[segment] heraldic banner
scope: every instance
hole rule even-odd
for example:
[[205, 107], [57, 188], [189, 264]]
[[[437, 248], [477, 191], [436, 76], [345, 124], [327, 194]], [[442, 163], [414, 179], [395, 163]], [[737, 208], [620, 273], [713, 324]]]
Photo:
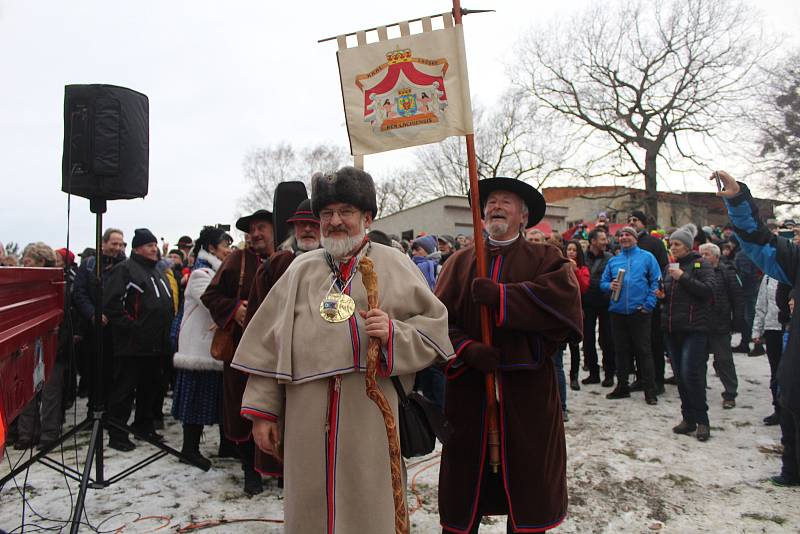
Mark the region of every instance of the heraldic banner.
[[366, 44], [365, 32], [357, 32], [358, 46], [347, 48], [344, 36], [338, 36], [339, 49], [337, 53], [346, 119], [352, 154], [358, 156], [441, 141], [449, 136], [473, 134], [472, 114], [462, 25], [453, 25], [452, 15], [443, 14], [444, 28], [432, 30], [431, 17], [422, 18], [423, 33], [409, 35], [409, 22], [399, 23], [401, 37], [388, 40], [386, 27], [377, 28], [379, 42]]

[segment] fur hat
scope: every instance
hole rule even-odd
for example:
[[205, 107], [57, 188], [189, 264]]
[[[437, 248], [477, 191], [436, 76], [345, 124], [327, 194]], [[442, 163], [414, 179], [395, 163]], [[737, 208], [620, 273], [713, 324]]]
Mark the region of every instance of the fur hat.
[[311, 202], [313, 214], [318, 217], [321, 210], [330, 204], [338, 202], [350, 204], [365, 212], [369, 211], [374, 218], [377, 213], [376, 190], [371, 175], [361, 170], [348, 166], [326, 175], [315, 175], [312, 180]]
[[669, 236], [670, 241], [675, 240], [679, 241], [691, 250], [693, 247], [695, 237], [698, 231], [696, 225], [690, 223], [681, 227]]
[[134, 230], [134, 236], [132, 242], [132, 248], [137, 248], [140, 246], [150, 243], [157, 243], [158, 241], [154, 234], [150, 230], [146, 228], [140, 228]]

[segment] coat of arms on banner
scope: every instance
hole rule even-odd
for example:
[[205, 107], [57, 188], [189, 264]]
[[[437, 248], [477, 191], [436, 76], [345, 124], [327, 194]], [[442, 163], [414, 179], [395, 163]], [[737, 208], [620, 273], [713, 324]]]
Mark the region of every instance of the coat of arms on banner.
[[447, 106], [447, 97], [444, 79], [449, 64], [445, 58], [433, 60], [414, 57], [410, 49], [390, 51], [386, 55], [386, 62], [367, 73], [357, 76], [355, 82], [364, 95], [364, 120], [370, 124], [374, 132], [382, 132], [415, 126], [433, 125], [447, 119], [444, 113]]
[[338, 57], [346, 119], [352, 155], [362, 155], [441, 141], [447, 137], [472, 133], [471, 108], [462, 27], [459, 25], [348, 48], [340, 46]]

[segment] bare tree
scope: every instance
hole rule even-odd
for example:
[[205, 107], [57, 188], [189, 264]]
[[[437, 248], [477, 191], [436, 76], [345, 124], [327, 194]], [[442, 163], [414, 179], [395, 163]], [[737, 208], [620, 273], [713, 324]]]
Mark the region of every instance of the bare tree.
[[783, 59], [771, 74], [769, 88], [766, 93], [764, 111], [758, 118], [758, 126], [760, 133], [759, 143], [762, 157], [761, 166], [767, 176], [766, 186], [781, 198], [793, 203], [800, 203], [796, 196], [800, 188], [800, 51], [796, 51], [788, 57]]
[[240, 207], [245, 211], [254, 211], [261, 208], [272, 208], [274, 189], [281, 181], [297, 180], [302, 181], [309, 187], [311, 176], [317, 172], [330, 173], [344, 165], [347, 159], [347, 152], [341, 147], [321, 144], [297, 150], [287, 142], [253, 149], [246, 154], [243, 163], [244, 178], [251, 184], [251, 188], [245, 196], [240, 199]]
[[[564, 165], [570, 156], [571, 142], [564, 142], [564, 136], [568, 134], [563, 128], [561, 117], [543, 112], [541, 107], [532, 107], [523, 100], [521, 92], [507, 92], [499, 98], [495, 106], [489, 110], [478, 108], [474, 113], [477, 170], [479, 179], [502, 176], [529, 181], [539, 188], [550, 178], [570, 170]], [[462, 195], [467, 193], [469, 188], [467, 155], [464, 138], [454, 137], [437, 144], [424, 147], [418, 151], [418, 172], [424, 179], [420, 185], [423, 195], [428, 198], [451, 194]]]
[[412, 170], [406, 170], [397, 173], [392, 177], [376, 183], [376, 190], [378, 212], [376, 217], [383, 217], [410, 207], [418, 203], [424, 199], [420, 186], [421, 181], [416, 172]]
[[636, 174], [644, 180], [647, 211], [657, 220], [657, 187], [659, 158], [670, 166], [685, 160], [696, 165], [703, 158], [691, 146], [691, 138], [723, 135], [734, 124], [742, 109], [752, 97], [757, 78], [752, 75], [756, 66], [774, 49], [762, 39], [759, 18], [740, 0], [656, 0], [648, 3], [618, 1], [614, 6], [598, 2], [566, 24], [557, 20], [544, 28], [534, 30], [521, 42], [518, 54], [521, 64], [515, 74], [515, 83], [531, 100], [562, 115], [584, 130], [588, 141], [596, 137], [607, 150], [592, 161], [606, 165], [618, 176]]

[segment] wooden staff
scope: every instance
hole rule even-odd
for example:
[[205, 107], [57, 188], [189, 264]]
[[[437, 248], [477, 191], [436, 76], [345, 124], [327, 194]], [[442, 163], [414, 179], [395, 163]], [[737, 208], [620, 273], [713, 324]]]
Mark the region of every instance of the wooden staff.
[[[474, 240], [474, 245], [476, 256], [476, 276], [483, 278], [487, 277], [486, 252], [483, 243], [482, 224], [477, 169], [476, 155], [474, 141], [474, 134], [467, 134], [466, 139], [466, 144], [468, 160], [470, 192], [470, 202], [473, 222]], [[488, 425], [487, 439], [489, 455], [489, 464], [493, 473], [497, 473], [500, 465], [500, 441], [498, 419], [498, 408], [496, 392], [495, 373], [486, 373], [485, 380], [487, 421]], [[482, 342], [487, 345], [492, 346], [492, 335], [489, 308], [485, 305], [481, 305], [480, 310]], [[453, 12], [455, 24], [462, 24], [462, 10], [460, 6], [460, 0], [453, 0]]]
[[[379, 408], [383, 417], [389, 446], [391, 475], [395, 516], [395, 534], [409, 534], [409, 520], [407, 512], [405, 497], [405, 490], [402, 479], [402, 460], [398, 430], [393, 412], [384, 394], [377, 383], [376, 375], [381, 346], [380, 339], [370, 336], [368, 346], [366, 372], [366, 394]], [[373, 263], [371, 259], [365, 256], [360, 260], [358, 268], [362, 276], [363, 283], [367, 291], [368, 305], [370, 310], [378, 308], [378, 282]]]

